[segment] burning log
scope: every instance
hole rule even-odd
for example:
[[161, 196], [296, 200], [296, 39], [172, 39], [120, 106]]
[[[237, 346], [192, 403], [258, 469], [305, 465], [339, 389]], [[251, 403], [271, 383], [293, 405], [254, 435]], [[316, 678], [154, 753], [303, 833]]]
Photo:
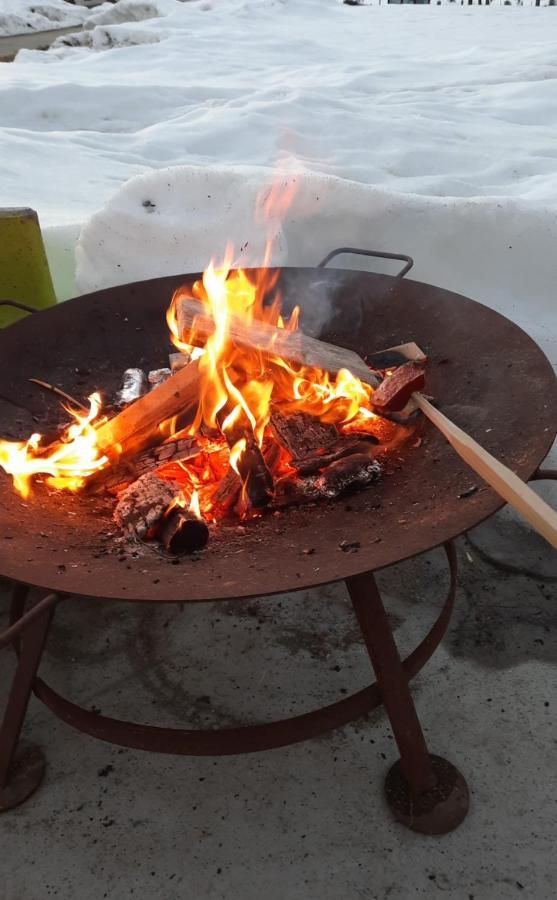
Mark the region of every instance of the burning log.
[[245, 446], [238, 457], [236, 464], [243, 488], [252, 507], [258, 509], [267, 506], [273, 497], [274, 489], [273, 479], [267, 467], [260, 448], [255, 441], [252, 435], [248, 435], [245, 439]]
[[193, 458], [199, 454], [200, 449], [195, 439], [188, 437], [170, 441], [153, 448], [144, 451], [134, 458], [124, 458], [120, 460], [113, 466], [99, 470], [88, 479], [85, 489], [86, 493], [95, 493], [105, 490], [112, 493], [121, 491], [126, 486], [140, 477], [164, 465]]
[[190, 355], [184, 352], [175, 352], [170, 354], [169, 355], [169, 365], [170, 369], [173, 374], [186, 365], [191, 361]]
[[148, 447], [161, 441], [161, 431], [159, 426], [179, 413], [179, 423], [182, 428], [193, 421], [198, 407], [200, 386], [200, 377], [197, 360], [184, 367], [151, 391], [138, 399], [97, 429], [97, 442], [101, 451], [105, 453], [113, 464], [118, 460], [135, 456]]
[[213, 503], [217, 505], [223, 512], [227, 512], [234, 507], [241, 493], [242, 485], [240, 478], [236, 471], [230, 466], [226, 473], [220, 482], [212, 498]]
[[[375, 387], [379, 384], [378, 375], [369, 368], [358, 354], [351, 350], [326, 343], [310, 337], [299, 331], [290, 332], [285, 329], [272, 326], [260, 320], [254, 320], [248, 325], [233, 316], [228, 324], [228, 339], [236, 345], [257, 350], [265, 355], [281, 357], [289, 362], [323, 370], [333, 375], [346, 368], [362, 381]], [[178, 297], [176, 301], [176, 310], [179, 332], [183, 339], [202, 347], [215, 329], [213, 319], [207, 315], [205, 307], [199, 302], [189, 297]]]
[[[231, 425], [223, 430], [231, 453], [231, 467], [236, 470], [240, 478], [244, 492], [251, 506], [257, 510], [268, 505], [274, 493], [274, 484], [261, 450], [256, 442], [246, 416], [242, 415]], [[229, 410], [225, 408], [217, 416], [217, 421], [222, 422], [227, 418]]]
[[205, 521], [190, 510], [176, 504], [164, 517], [159, 529], [159, 540], [168, 552], [177, 555], [196, 551], [205, 547], [209, 539], [209, 530]]

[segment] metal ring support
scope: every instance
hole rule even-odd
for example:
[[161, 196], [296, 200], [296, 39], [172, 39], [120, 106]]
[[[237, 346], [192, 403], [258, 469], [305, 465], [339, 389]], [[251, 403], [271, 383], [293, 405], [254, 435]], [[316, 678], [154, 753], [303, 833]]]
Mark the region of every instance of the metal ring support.
[[[35, 678], [34, 691], [37, 697], [66, 723], [96, 738], [123, 746], [154, 752], [196, 756], [227, 755], [260, 751], [296, 743], [345, 725], [367, 714], [382, 704], [381, 691], [376, 683], [348, 697], [315, 711], [270, 723], [217, 730], [194, 730], [167, 728], [134, 723], [102, 716], [80, 707], [58, 694], [40, 678]], [[418, 673], [430, 658], [445, 634], [454, 605], [457, 577], [457, 557], [453, 542], [444, 545], [450, 572], [450, 584], [446, 600], [437, 620], [421, 642], [402, 663], [409, 680]]]

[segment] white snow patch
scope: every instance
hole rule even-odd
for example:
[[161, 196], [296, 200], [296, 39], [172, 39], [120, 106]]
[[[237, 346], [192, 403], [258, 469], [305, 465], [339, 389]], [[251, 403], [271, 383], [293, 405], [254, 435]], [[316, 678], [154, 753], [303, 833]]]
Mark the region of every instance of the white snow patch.
[[[2, 203], [39, 205], [43, 222], [83, 220], [107, 200], [116, 187], [135, 174], [170, 165], [272, 165], [283, 151], [300, 159], [306, 168], [407, 194], [443, 197], [514, 197], [557, 206], [557, 45], [554, 8], [347, 6], [332, 0], [222, 0], [210, 11], [198, 0], [122, 0], [114, 6], [101, 7], [103, 16], [157, 9], [158, 17], [96, 26], [104, 30], [86, 46], [59, 46], [47, 52], [20, 51], [14, 64], [0, 66], [0, 136], [3, 158]], [[65, 114], [57, 100], [66, 88], [88, 112], [86, 133], [72, 103]], [[50, 132], [44, 128], [55, 105], [58, 114]]]
[[89, 14], [89, 10], [83, 7], [73, 5], [61, 0], [44, 0], [37, 2], [33, 0], [0, 0], [0, 36], [5, 36], [81, 25]]
[[103, 51], [120, 47], [133, 46], [150, 43], [157, 43], [161, 38], [160, 34], [143, 29], [139, 30], [130, 29], [126, 24], [116, 24], [105, 27], [97, 26], [90, 30], [85, 30], [78, 33], [59, 36], [50, 47], [54, 50], [69, 47], [80, 47], [89, 48], [95, 51]]
[[91, 13], [87, 21], [86, 27], [91, 28], [100, 25], [118, 24], [144, 20], [158, 17], [172, 10], [175, 5], [175, 0], [153, 0], [149, 3], [144, 0], [120, 0], [116, 5], [105, 4], [100, 8]]

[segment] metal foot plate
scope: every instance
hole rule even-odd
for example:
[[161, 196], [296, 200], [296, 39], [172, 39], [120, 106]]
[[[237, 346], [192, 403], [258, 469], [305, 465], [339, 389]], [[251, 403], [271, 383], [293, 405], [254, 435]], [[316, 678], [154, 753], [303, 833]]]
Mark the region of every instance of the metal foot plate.
[[417, 796], [410, 792], [408, 784], [402, 772], [400, 760], [392, 766], [386, 778], [385, 789], [386, 800], [396, 820], [412, 830], [426, 835], [442, 835], [456, 829], [464, 819], [469, 809], [469, 791], [464, 777], [451, 763], [440, 757], [431, 754], [431, 762], [437, 782], [434, 788]]
[[17, 754], [10, 767], [7, 784], [0, 788], [0, 813], [14, 808], [21, 804], [37, 790], [45, 774], [46, 762], [43, 752], [39, 747], [33, 745], [22, 748]]

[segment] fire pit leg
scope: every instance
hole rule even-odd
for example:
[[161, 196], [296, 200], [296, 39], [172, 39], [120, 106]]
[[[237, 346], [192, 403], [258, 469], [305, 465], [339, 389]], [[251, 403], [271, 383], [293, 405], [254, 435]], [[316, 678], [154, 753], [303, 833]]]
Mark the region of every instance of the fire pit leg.
[[464, 778], [452, 764], [442, 758], [429, 753], [389, 622], [373, 575], [369, 573], [348, 578], [346, 583], [376, 676], [383, 700], [400, 753], [400, 758], [392, 767], [387, 776], [385, 787], [387, 802], [396, 819], [412, 830], [429, 835], [437, 835], [451, 832], [462, 822], [469, 808], [469, 792]]
[[[21, 804], [37, 789], [42, 780], [45, 769], [44, 755], [39, 747], [30, 745], [18, 750], [18, 743], [30, 696], [54, 610], [53, 605], [49, 605], [40, 615], [30, 621], [20, 637], [14, 637], [14, 643], [18, 650], [18, 661], [0, 730], [0, 812], [4, 812]], [[13, 607], [16, 611], [16, 624], [23, 612], [24, 602], [22, 595], [22, 589], [19, 585], [15, 590]]]

